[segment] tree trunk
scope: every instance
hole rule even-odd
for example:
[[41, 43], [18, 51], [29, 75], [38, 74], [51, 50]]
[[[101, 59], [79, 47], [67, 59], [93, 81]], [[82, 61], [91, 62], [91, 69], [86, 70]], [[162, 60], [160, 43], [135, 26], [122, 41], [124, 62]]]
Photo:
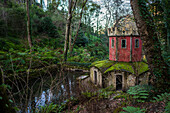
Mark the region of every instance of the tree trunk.
[[72, 28], [70, 27], [69, 40], [69, 51], [71, 51], [71, 47], [72, 39]]
[[143, 0], [131, 0], [131, 5], [133, 12], [134, 17], [136, 22], [139, 33], [142, 41], [145, 53], [149, 66], [150, 71], [152, 76], [157, 78], [157, 83], [164, 84], [168, 83], [168, 67], [166, 63], [165, 63], [161, 53], [160, 43], [156, 34], [156, 32], [153, 19], [149, 13], [149, 12], [147, 9], [146, 5]]
[[43, 0], [40, 0], [40, 3], [42, 9], [43, 7]]
[[29, 0], [27, 0], [26, 9], [27, 7], [27, 36], [30, 49], [30, 53], [32, 50], [32, 45], [30, 33], [30, 19], [29, 6]]
[[78, 36], [79, 28], [80, 30], [81, 20], [84, 8], [87, 2], [87, 0], [85, 0], [84, 5], [83, 3], [82, 9], [80, 14], [79, 25], [77, 30], [76, 35], [73, 42], [72, 46], [70, 50], [70, 54], [71, 54], [74, 47], [74, 45]]
[[69, 3], [69, 8], [67, 21], [66, 26], [65, 40], [64, 51], [64, 61], [67, 61], [68, 47], [68, 40], [70, 31], [72, 16], [72, 2], [74, 1], [70, 0], [68, 1]]

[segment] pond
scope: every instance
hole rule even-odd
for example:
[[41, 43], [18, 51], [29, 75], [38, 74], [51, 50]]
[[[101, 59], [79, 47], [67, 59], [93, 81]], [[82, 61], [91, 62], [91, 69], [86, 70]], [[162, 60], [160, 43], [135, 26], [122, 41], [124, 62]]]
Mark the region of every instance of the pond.
[[72, 97], [76, 97], [79, 91], [77, 81], [76, 83], [76, 78], [82, 75], [88, 74], [89, 73], [78, 72], [67, 71], [59, 73], [48, 74], [45, 76], [40, 76], [40, 77], [30, 81], [29, 89], [29, 95], [25, 95], [28, 97], [28, 103], [25, 103], [25, 99], [22, 99], [21, 96], [14, 98], [18, 101], [15, 102], [19, 104], [17, 105], [20, 110], [19, 112], [27, 111], [30, 113], [31, 113], [32, 109], [35, 108], [40, 108], [40, 106], [45, 106], [45, 105], [50, 103], [59, 104], [66, 102], [66, 100], [71, 98]]

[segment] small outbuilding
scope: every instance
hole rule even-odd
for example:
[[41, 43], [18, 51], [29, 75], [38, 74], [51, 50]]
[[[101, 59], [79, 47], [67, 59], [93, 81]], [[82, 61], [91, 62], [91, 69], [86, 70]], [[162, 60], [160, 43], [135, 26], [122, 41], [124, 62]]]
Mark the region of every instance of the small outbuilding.
[[113, 27], [108, 29], [109, 43], [109, 60], [98, 61], [93, 63], [92, 64], [90, 68], [90, 78], [92, 82], [98, 86], [102, 87], [106, 87], [112, 85], [115, 90], [126, 90], [131, 86], [138, 84], [144, 85], [145, 84], [147, 85], [149, 81], [149, 71], [148, 66], [146, 63], [142, 62], [142, 42], [139, 35], [137, 31], [137, 28], [132, 16], [127, 16], [127, 17], [123, 19], [117, 24]]
[[149, 71], [148, 66], [146, 63], [142, 62], [119, 62], [107, 60], [102, 60], [104, 61], [99, 61], [92, 63], [90, 70], [90, 78], [93, 83], [98, 86], [104, 88], [112, 85], [114, 90], [126, 90], [131, 86], [135, 86], [136, 84], [137, 76], [138, 78], [138, 83], [141, 85], [147, 85], [149, 82], [149, 77], [150, 71], [149, 73], [148, 69]]

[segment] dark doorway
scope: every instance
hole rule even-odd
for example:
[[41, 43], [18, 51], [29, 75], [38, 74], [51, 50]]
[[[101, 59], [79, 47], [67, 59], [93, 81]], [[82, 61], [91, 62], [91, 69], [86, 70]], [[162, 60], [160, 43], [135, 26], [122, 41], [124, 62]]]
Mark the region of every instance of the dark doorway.
[[116, 75], [116, 90], [122, 90], [122, 75]]
[[96, 85], [97, 83], [97, 71], [94, 71], [94, 79]]

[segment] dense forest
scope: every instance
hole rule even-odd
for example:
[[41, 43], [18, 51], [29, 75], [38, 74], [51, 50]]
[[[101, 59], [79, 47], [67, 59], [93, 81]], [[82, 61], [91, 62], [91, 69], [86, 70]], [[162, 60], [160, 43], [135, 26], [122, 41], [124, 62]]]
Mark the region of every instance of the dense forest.
[[[122, 112], [132, 113], [155, 112], [159, 113], [162, 112], [166, 113], [170, 112], [170, 95], [169, 91], [170, 79], [169, 75], [170, 75], [169, 65], [170, 61], [170, 13], [169, 0], [95, 0], [0, 0], [0, 68], [1, 72], [0, 91], [0, 104], [2, 113], [20, 112], [25, 112], [32, 113], [37, 112], [41, 113], [64, 112], [115, 112], [113, 113]], [[80, 87], [76, 80], [79, 75], [89, 75], [88, 71], [92, 63], [97, 61], [108, 60], [109, 58], [109, 47], [108, 28], [113, 26], [118, 27], [118, 22], [129, 15], [133, 15], [133, 19], [136, 23], [137, 28], [142, 41], [142, 50], [145, 55], [145, 59], [142, 60], [149, 66], [150, 78], [149, 86], [141, 86], [137, 83], [126, 92], [121, 91], [117, 92], [110, 87], [104, 88], [92, 87], [92, 83], [86, 87]], [[46, 100], [43, 105], [41, 102], [44, 91], [49, 93], [45, 95]], [[67, 69], [76, 69], [88, 72], [72, 72]]]

